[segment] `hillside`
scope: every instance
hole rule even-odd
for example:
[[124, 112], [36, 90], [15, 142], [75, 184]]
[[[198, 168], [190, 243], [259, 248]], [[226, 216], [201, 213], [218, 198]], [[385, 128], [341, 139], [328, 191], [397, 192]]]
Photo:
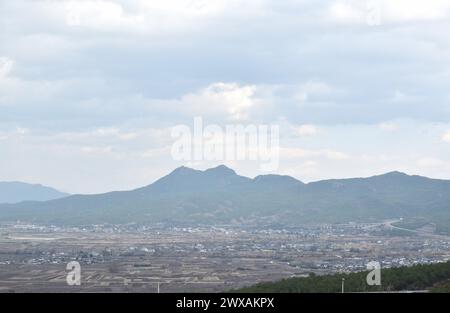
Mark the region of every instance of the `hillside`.
[[366, 282], [367, 271], [347, 274], [339, 274], [319, 276], [311, 274], [307, 277], [286, 279], [276, 282], [271, 282], [263, 283], [233, 291], [233, 292], [256, 293], [336, 293], [341, 292], [342, 279], [345, 278], [345, 292], [384, 292], [407, 291], [415, 291], [448, 292], [449, 288], [450, 272], [450, 262], [445, 263], [426, 265], [418, 265], [410, 267], [402, 267], [398, 268], [382, 269], [381, 274], [381, 286], [368, 286]]
[[134, 190], [94, 195], [75, 195], [60, 199], [43, 202], [31, 202], [9, 205], [0, 205], [0, 221], [14, 221], [18, 220], [41, 223], [68, 224], [130, 223], [134, 222], [149, 223], [161, 222], [183, 224], [260, 224], [293, 226], [304, 223], [331, 223], [355, 221], [376, 221], [392, 218], [422, 218], [436, 223], [438, 231], [448, 226], [450, 219], [450, 181], [430, 179], [425, 177], [411, 176], [397, 172], [366, 178], [327, 180], [305, 184], [289, 176], [271, 175], [259, 176], [253, 179], [237, 175], [233, 170], [223, 166], [203, 171], [182, 167], [177, 169], [148, 186]]
[[0, 182], [0, 203], [18, 203], [24, 201], [46, 201], [61, 198], [69, 195], [59, 191], [53, 188], [35, 184], [31, 184], [20, 182]]

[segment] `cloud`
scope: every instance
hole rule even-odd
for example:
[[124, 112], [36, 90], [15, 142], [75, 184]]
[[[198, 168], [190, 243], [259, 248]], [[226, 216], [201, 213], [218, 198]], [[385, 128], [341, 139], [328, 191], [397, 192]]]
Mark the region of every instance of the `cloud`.
[[[0, 48], [0, 54], [14, 59], [14, 77], [1, 87], [0, 105], [12, 106], [0, 119], [20, 119], [34, 111], [45, 119], [84, 115], [85, 123], [91, 105], [104, 112], [110, 121], [134, 114], [143, 116], [143, 103], [161, 99], [169, 101], [191, 96], [217, 98], [222, 96], [241, 93], [242, 104], [227, 104], [223, 114], [230, 120], [244, 120], [258, 115], [254, 103], [262, 99], [277, 108], [271, 112], [275, 119], [282, 115], [300, 124], [373, 123], [404, 117], [441, 121], [450, 120], [450, 113], [443, 105], [447, 103], [449, 75], [445, 65], [449, 63], [448, 43], [444, 31], [450, 27], [442, 20], [439, 25], [431, 24], [426, 29], [412, 22], [406, 28], [388, 27], [377, 33], [370, 28], [344, 28], [319, 18], [323, 9], [336, 5], [364, 11], [367, 7], [356, 1], [318, 1], [313, 4], [303, 1], [288, 1], [281, 4], [269, 1], [64, 1], [56, 3], [45, 1], [18, 1], [4, 3], [0, 17], [6, 26], [1, 33], [0, 40], [9, 44]], [[263, 90], [267, 86], [285, 86], [268, 95]], [[80, 25], [66, 25], [68, 14]], [[444, 4], [434, 3], [430, 5], [440, 9]], [[91, 124], [99, 122], [94, 113]]]
[[10, 73], [13, 67], [14, 63], [14, 61], [6, 57], [0, 57], [0, 78], [5, 77]]
[[450, 12], [450, 3], [446, 0], [430, 0], [425, 2], [420, 0], [385, 0], [381, 1], [383, 10], [384, 10], [387, 18], [396, 21], [428, 20], [437, 20], [446, 18]]
[[309, 160], [304, 162], [303, 162], [296, 166], [292, 169], [292, 173], [296, 176], [301, 178], [303, 180], [307, 179], [311, 181], [311, 177], [313, 177], [317, 176], [320, 172], [319, 168], [320, 164], [316, 161]]
[[318, 96], [326, 94], [329, 94], [332, 90], [333, 92], [333, 88], [327, 84], [323, 82], [317, 81], [309, 81], [299, 86], [299, 90], [296, 96], [296, 97], [301, 103], [305, 103], [312, 99], [314, 96]]
[[314, 125], [309, 124], [305, 124], [294, 128], [295, 133], [299, 136], [312, 136], [317, 134], [318, 132], [318, 128]]
[[113, 151], [112, 147], [104, 147], [98, 146], [100, 147], [92, 146], [84, 146], [86, 147], [82, 147], [81, 150], [84, 154], [91, 155], [100, 155], [109, 154]]
[[129, 33], [143, 34], [158, 37], [164, 34], [173, 34], [194, 31], [212, 23], [217, 19], [227, 16], [251, 16], [257, 14], [264, 9], [265, 1], [253, 0], [244, 2], [233, 0], [193, 0], [189, 1], [177, 0], [155, 1], [136, 0], [128, 1], [84, 0], [86, 1], [64, 1], [62, 5], [55, 10], [64, 13], [66, 26], [81, 31], [89, 31]]
[[445, 142], [450, 143], [450, 131], [449, 131], [442, 136], [442, 140]]
[[133, 29], [137, 29], [137, 30], [143, 26], [144, 20], [143, 16], [139, 15], [129, 15], [125, 13], [122, 6], [118, 3], [110, 1], [103, 1], [69, 1], [65, 3], [66, 22], [68, 26], [75, 27], [87, 27], [99, 30], [108, 30]]
[[352, 5], [351, 3], [341, 2], [342, 1], [334, 3], [329, 8], [331, 16], [338, 21], [355, 22], [362, 20], [365, 16], [366, 11], [365, 13], [359, 6]]
[[115, 128], [100, 128], [95, 131], [95, 135], [96, 134], [100, 136], [118, 136], [116, 137], [122, 140], [130, 140], [134, 139], [139, 135], [135, 132], [121, 132], [119, 129]]
[[410, 101], [414, 100], [414, 97], [409, 96], [398, 90], [396, 90], [393, 97], [389, 100], [394, 103], [399, 103], [403, 102]]
[[438, 167], [436, 168], [442, 167], [447, 165], [447, 167], [450, 163], [444, 161], [440, 159], [432, 157], [427, 157], [429, 158], [423, 158], [418, 160], [417, 163], [419, 166], [424, 167]]
[[375, 26], [384, 23], [395, 23], [417, 21], [429, 21], [442, 20], [449, 16], [450, 10], [450, 3], [446, 0], [431, 0], [426, 2], [419, 0], [369, 0], [365, 1], [353, 0], [340, 0], [331, 2], [328, 12], [331, 18], [337, 21], [347, 23], [363, 23], [371, 26]]
[[[421, 166], [427, 158], [446, 160], [450, 158], [450, 137], [445, 132], [450, 126], [449, 91], [450, 80], [449, 1], [389, 0], [372, 1], [344, 0], [293, 1], [243, 0], [148, 1], [140, 0], [30, 1], [0, 1], [0, 138], [2, 142], [0, 180], [26, 179], [63, 187], [70, 191], [105, 191], [144, 184], [179, 165], [168, 157], [171, 143], [170, 128], [178, 124], [192, 125], [193, 116], [202, 116], [207, 124], [277, 124], [281, 126], [282, 159], [280, 171], [293, 174], [307, 171], [308, 179], [376, 174], [387, 170], [402, 170], [439, 177], [450, 177], [450, 171], [444, 168]], [[259, 174], [256, 168], [237, 162], [234, 166], [250, 175]], [[29, 129], [20, 135], [20, 129]]]
[[398, 130], [399, 126], [395, 123], [391, 122], [387, 122], [379, 124], [379, 127], [382, 131], [391, 132]]
[[195, 114], [203, 114], [207, 115], [214, 114], [223, 114], [228, 118], [236, 121], [248, 119], [248, 112], [254, 107], [260, 104], [261, 100], [256, 97], [256, 93], [257, 87], [253, 85], [241, 86], [235, 83], [226, 83], [218, 82], [210, 85], [196, 93], [193, 93], [185, 95], [180, 99], [180, 105], [184, 108]]
[[183, 104], [199, 112], [224, 113], [232, 119], [235, 120], [241, 120], [247, 118], [247, 113], [249, 109], [255, 105], [257, 101], [253, 99], [255, 92], [255, 86], [239, 86], [238, 84], [230, 83], [215, 83], [201, 90], [196, 94], [190, 94], [183, 96], [181, 100]]
[[322, 149], [314, 150], [299, 148], [294, 148], [280, 147], [280, 154], [281, 158], [299, 159], [300, 158], [309, 158], [313, 157], [324, 158], [335, 160], [344, 160], [350, 157], [345, 153], [338, 151], [331, 150], [327, 149]]

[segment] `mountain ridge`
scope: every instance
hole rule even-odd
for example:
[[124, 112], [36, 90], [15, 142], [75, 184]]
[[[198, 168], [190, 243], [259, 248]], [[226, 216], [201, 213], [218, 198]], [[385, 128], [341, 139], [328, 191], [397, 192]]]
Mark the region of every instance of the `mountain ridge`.
[[41, 202], [30, 202], [12, 205], [0, 205], [0, 221], [24, 221], [40, 223], [70, 224], [135, 223], [204, 224], [273, 224], [291, 226], [307, 223], [327, 223], [357, 221], [367, 222], [400, 217], [427, 218], [431, 221], [440, 223], [450, 221], [450, 181], [434, 179], [397, 172], [393, 172], [364, 178], [335, 179], [304, 183], [290, 176], [280, 175], [261, 175], [251, 178], [239, 175], [233, 170], [223, 165], [202, 171], [184, 167], [178, 168], [149, 185], [128, 191], [119, 191], [93, 195], [73, 195], [65, 198]]
[[25, 201], [44, 201], [51, 200], [68, 196], [69, 194], [60, 191], [54, 188], [42, 185], [43, 184], [34, 184], [17, 181], [6, 181], [4, 182], [0, 182], [0, 203], [17, 203]]

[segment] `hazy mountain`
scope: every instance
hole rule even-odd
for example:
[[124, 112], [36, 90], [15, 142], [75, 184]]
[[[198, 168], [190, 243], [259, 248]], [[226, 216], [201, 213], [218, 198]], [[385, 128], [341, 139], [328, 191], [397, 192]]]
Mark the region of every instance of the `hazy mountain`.
[[182, 193], [191, 191], [196, 192], [200, 191], [204, 192], [223, 189], [235, 185], [251, 181], [251, 179], [237, 175], [235, 171], [225, 166], [222, 165], [215, 168], [212, 168], [204, 171], [196, 170], [186, 167], [182, 167], [178, 168], [168, 175], [160, 179], [151, 185], [140, 190], [155, 192], [182, 192]]
[[21, 182], [0, 182], [0, 203], [16, 203], [24, 201], [44, 201], [56, 199], [64, 197], [69, 194], [64, 193], [52, 188], [40, 185], [34, 184], [29, 184]]
[[233, 170], [224, 166], [203, 171], [180, 167], [151, 185], [131, 191], [114, 192], [96, 195], [75, 195], [60, 199], [43, 202], [31, 202], [12, 205], [0, 205], [0, 220], [21, 220], [45, 223], [80, 224], [100, 223], [161, 222], [199, 224], [230, 223], [265, 223], [291, 226], [305, 223], [363, 221], [378, 221], [382, 219], [405, 217], [424, 218], [442, 225], [450, 225], [450, 181], [432, 179], [395, 172], [367, 178], [341, 179], [327, 180], [305, 184], [289, 176], [271, 175], [259, 176], [253, 179], [237, 175]]

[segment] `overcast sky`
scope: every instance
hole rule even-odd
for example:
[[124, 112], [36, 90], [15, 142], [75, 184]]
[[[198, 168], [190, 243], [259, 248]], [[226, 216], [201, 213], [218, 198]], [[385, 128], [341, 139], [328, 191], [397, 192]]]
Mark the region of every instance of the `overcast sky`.
[[[71, 193], [88, 193], [129, 189], [148, 184], [181, 164], [171, 159], [170, 150], [173, 143], [169, 130], [178, 123], [192, 125], [194, 116], [202, 116], [205, 123], [279, 124], [281, 128], [281, 160], [277, 173], [292, 175], [305, 182], [322, 179], [373, 175], [395, 170], [439, 178], [450, 178], [450, 0], [444, 0], [244, 0], [202, 0], [44, 1], [0, 0], [0, 181], [16, 180], [50, 185]], [[247, 162], [225, 162], [242, 175], [253, 176], [263, 174], [255, 164]], [[201, 169], [217, 164], [194, 162], [188, 165]]]

